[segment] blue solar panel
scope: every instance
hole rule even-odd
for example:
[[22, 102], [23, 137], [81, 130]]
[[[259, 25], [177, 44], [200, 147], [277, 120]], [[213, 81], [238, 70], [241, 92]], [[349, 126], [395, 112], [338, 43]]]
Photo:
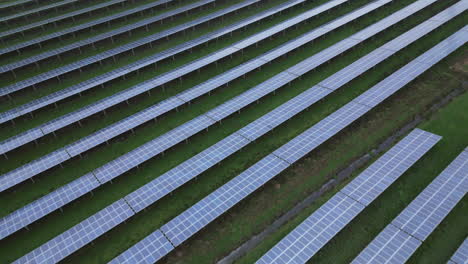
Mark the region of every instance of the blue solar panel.
[[[468, 152], [463, 152], [404, 209], [360, 254], [353, 263], [386, 263], [390, 260], [395, 262], [402, 263], [406, 261], [447, 215], [463, 197], [468, 191]], [[402, 242], [400, 238], [393, 243], [389, 243], [389, 241], [394, 241], [396, 235], [392, 235], [392, 240], [387, 237], [388, 230], [396, 230], [398, 234], [405, 234], [406, 238]], [[411, 242], [411, 247], [406, 247], [407, 241], [411, 239], [416, 242]]]
[[459, 264], [466, 264], [468, 261], [468, 239], [465, 239], [464, 241], [456, 251], [452, 257], [451, 256], [450, 261], [452, 261], [452, 263]]
[[13, 186], [30, 178], [34, 175], [36, 175], [60, 164], [70, 158], [69, 154], [64, 150], [58, 150], [51, 153], [23, 166], [4, 174], [0, 178], [0, 192], [5, 190]]
[[421, 244], [421, 242], [415, 238], [397, 228], [392, 225], [388, 225], [371, 243], [357, 258], [353, 260], [352, 264], [365, 263], [405, 263], [406, 261], [411, 255]]
[[144, 209], [180, 186], [191, 180], [203, 172], [207, 170], [235, 152], [239, 150], [251, 142], [236, 134], [232, 134], [224, 139], [167, 172], [145, 185], [126, 196], [125, 199], [134, 210], [138, 212]]
[[113, 264], [122, 264], [129, 263], [127, 264], [142, 263], [154, 263], [174, 249], [171, 243], [170, 243], [159, 230], [154, 232], [136, 244], [120, 255], [108, 263]]
[[54, 263], [58, 262], [71, 254], [111, 229], [118, 224], [135, 214], [122, 198], [121, 199], [116, 202], [103, 209], [97, 213], [78, 224], [47, 242], [14, 262], [15, 263]]
[[95, 11], [103, 8], [107, 8], [113, 5], [125, 2], [128, 0], [110, 0], [112, 1], [107, 1], [103, 3], [98, 4], [71, 12], [61, 15], [46, 19], [33, 23], [27, 25], [14, 28], [6, 31], [0, 32], [0, 39], [9, 36], [29, 30], [40, 27], [44, 27], [44, 26], [52, 23], [56, 24], [56, 22], [74, 17], [80, 15]]
[[349, 222], [364, 209], [364, 205], [361, 204], [341, 193], [337, 193], [328, 201], [284, 238], [261, 258], [256, 263], [262, 264], [265, 263], [306, 263], [308, 259], [312, 256], [325, 244], [334, 236]]
[[178, 246], [187, 239], [230, 208], [243, 199], [252, 192], [285, 169], [289, 164], [278, 158], [272, 155], [269, 155], [224, 185], [166, 224], [161, 227], [161, 231], [167, 236], [174, 246]]
[[257, 263], [304, 263], [313, 256], [340, 231], [357, 215], [386, 189], [439, 141], [441, 137], [418, 129], [416, 129], [398, 143], [329, 200], [284, 238], [261, 258]]
[[51, 9], [59, 8], [60, 7], [77, 2], [79, 0], [66, 0], [58, 2], [32, 9], [19, 13], [13, 14], [8, 16], [4, 16], [0, 18], [0, 22], [8, 22], [8, 21], [16, 19], [30, 15], [42, 12]]
[[55, 190], [27, 205], [0, 219], [0, 239], [1, 239], [25, 227], [48, 214], [58, 209], [79, 197], [98, 187], [100, 184], [92, 174], [87, 174], [56, 190]]

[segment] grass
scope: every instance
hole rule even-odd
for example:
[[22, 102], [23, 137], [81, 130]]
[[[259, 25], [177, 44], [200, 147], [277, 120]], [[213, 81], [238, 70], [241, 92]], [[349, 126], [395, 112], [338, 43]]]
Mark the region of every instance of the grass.
[[[84, 263], [108, 260], [203, 197], [273, 149], [291, 138], [333, 111], [392, 71], [403, 63], [458, 27], [462, 20], [460, 17], [456, 22], [418, 42], [418, 46], [414, 45], [343, 89], [264, 137], [255, 144], [242, 150], [242, 155], [235, 155], [206, 173], [198, 180], [181, 188], [172, 196], [164, 198], [146, 212], [133, 217], [126, 225], [121, 225], [97, 240], [94, 246], [85, 248], [69, 258], [69, 262]], [[364, 54], [399, 30], [395, 29], [382, 35], [358, 49], [320, 69], [318, 73], [309, 75], [289, 88], [281, 89], [276, 96], [269, 96], [254, 107], [249, 107], [239, 115], [234, 116], [225, 121], [222, 126], [215, 126], [207, 133], [203, 133], [192, 138], [191, 142], [197, 144], [179, 145], [164, 156], [150, 161], [138, 171], [133, 171], [119, 178], [112, 184], [106, 184], [94, 192], [94, 196], [88, 196], [64, 208], [64, 213], [56, 212], [31, 226], [31, 232], [22, 231], [0, 242], [1, 252], [8, 252], [8, 257], [13, 259], [58, 234], [75, 223], [145, 183], [251, 121], [265, 113]], [[336, 170], [340, 165], [356, 156], [359, 151], [367, 150], [371, 142], [381, 140], [384, 135], [405, 121], [413, 114], [418, 112], [433, 99], [447, 92], [448, 88], [427, 88], [427, 97], [418, 97], [418, 104], [404, 100], [399, 100], [397, 104], [411, 105], [410, 111], [400, 106], [401, 115], [392, 115], [392, 124], [380, 124], [374, 127], [374, 123], [358, 128], [367, 129], [378, 128], [381, 132], [371, 136], [366, 135], [358, 141], [362, 146], [350, 140], [347, 146], [356, 151], [339, 153], [334, 147], [328, 157], [317, 155], [321, 159], [313, 161], [326, 166], [325, 170], [320, 170], [321, 177], [313, 178], [306, 182], [285, 173], [273, 182], [281, 184], [280, 190], [270, 184], [252, 197], [256, 197], [254, 207], [246, 205], [252, 198], [242, 203], [242, 214], [237, 206], [232, 213], [215, 222], [216, 225], [230, 217], [240, 217], [239, 222], [228, 220], [222, 232], [203, 232], [191, 241], [191, 248], [182, 247], [183, 256], [171, 256], [169, 260], [179, 258], [183, 261], [208, 261], [218, 258], [264, 226], [297, 200], [303, 195], [321, 185], [328, 172]], [[210, 108], [269, 76], [279, 64], [274, 64], [248, 78], [253, 82], [244, 85], [234, 84], [220, 93], [202, 99], [192, 106], [201, 105]], [[29, 186], [29, 191], [39, 188], [47, 189], [52, 182], [62, 182], [71, 176], [57, 169], [55, 177], [48, 175], [36, 184], [23, 185], [19, 188]], [[101, 159], [102, 152], [98, 150], [89, 154], [84, 161], [68, 168], [70, 172]], [[121, 152], [123, 145], [133, 147], [136, 142], [127, 137], [125, 142], [116, 142], [108, 151]], [[308, 49], [289, 57], [281, 63], [282, 68], [303, 58]], [[16, 195], [8, 194], [17, 199], [29, 193], [27, 188], [17, 190]], [[165, 129], [170, 129], [172, 116], [168, 115], [163, 122]], [[276, 196], [273, 200], [261, 199], [266, 193]], [[137, 134], [138, 138], [145, 138], [144, 130], [138, 130]], [[332, 143], [327, 143], [319, 152], [326, 152]], [[348, 29], [342, 32], [337, 39], [350, 33]], [[181, 111], [177, 116], [188, 115], [191, 111]], [[23, 248], [12, 247], [16, 243], [22, 243]], [[275, 208], [270, 208], [271, 201], [275, 201]], [[209, 236], [209, 240], [204, 240], [202, 236]], [[204, 250], [209, 246], [211, 253]], [[391, 11], [386, 9], [379, 14]], [[302, 177], [310, 176], [303, 172]], [[287, 193], [289, 183], [292, 187]], [[223, 94], [233, 90], [232, 94]], [[204, 108], [200, 107], [198, 111], [202, 112]], [[301, 167], [294, 166], [294, 171]], [[227, 231], [232, 236], [225, 236]], [[310, 52], [318, 52], [319, 48]], [[260, 215], [256, 212], [265, 212]]]

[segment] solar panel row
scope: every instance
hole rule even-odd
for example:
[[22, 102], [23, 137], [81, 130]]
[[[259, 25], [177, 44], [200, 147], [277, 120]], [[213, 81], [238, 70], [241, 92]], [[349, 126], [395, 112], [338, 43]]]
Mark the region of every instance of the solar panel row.
[[41, 27], [42, 28], [47, 25], [53, 23], [55, 26], [57, 22], [67, 19], [73, 18], [80, 15], [99, 10], [105, 8], [128, 1], [129, 0], [113, 0], [109, 1], [74, 11], [61, 15], [50, 18], [36, 22], [26, 25], [18, 27], [5, 31], [0, 32], [0, 39], [14, 35], [19, 33], [24, 34], [24, 30], [25, 31]]
[[63, 259], [96, 238], [100, 236], [120, 223], [121, 223], [130, 217], [135, 214], [123, 199], [120, 199], [99, 212], [83, 221], [56, 237], [15, 261], [14, 263], [56, 263]]
[[[0, 146], [0, 155], [6, 152], [42, 137], [41, 132], [45, 135], [91, 115], [104, 110], [109, 107], [125, 101], [136, 95], [149, 91], [149, 90], [173, 80], [177, 79], [186, 74], [194, 71], [216, 60], [207, 60], [211, 57], [221, 56], [219, 53], [225, 53], [221, 58], [231, 55], [238, 50], [231, 48], [227, 48], [194, 62], [176, 69], [174, 71], [161, 75], [121, 92], [76, 111], [63, 116], [38, 127], [17, 135], [2, 142]], [[294, 44], [283, 47], [282, 52], [285, 52], [289, 49], [293, 49], [296, 44], [297, 47], [306, 43], [300, 43], [307, 40], [311, 41], [327, 32], [331, 31], [331, 29], [324, 31], [319, 30], [306, 35], [304, 39], [298, 39]], [[271, 54], [264, 56], [271, 60], [279, 56], [273, 51]], [[369, 11], [375, 9], [375, 5], [363, 7]], [[9, 118], [4, 115], [0, 114], [4, 120]], [[336, 26], [343, 25], [340, 23], [336, 23]], [[346, 19], [349, 17], [343, 17], [342, 19]], [[56, 94], [51, 94], [56, 96]]]
[[36, 14], [40, 14], [40, 12], [47, 11], [51, 9], [55, 9], [67, 5], [76, 3], [79, 0], [65, 0], [63, 1], [57, 2], [47, 5], [19, 13], [14, 14], [7, 16], [1, 17], [0, 20], [1, 23], [9, 23], [9, 21], [20, 18], [30, 16], [28, 15]]
[[[130, 64], [72, 86], [46, 96], [0, 114], [0, 123], [9, 121], [17, 117], [64, 99], [123, 76], [127, 74], [157, 63], [163, 60], [218, 38], [234, 31], [252, 24], [265, 18], [304, 2], [305, 0], [290, 1], [232, 25], [205, 35], [172, 48], [145, 58]], [[77, 68], [81, 67], [79, 63], [75, 63], [43, 74], [41, 74], [24, 81], [18, 82], [5, 88], [12, 87], [15, 89], [23, 89], [59, 75], [63, 73], [62, 68], [67, 72]], [[100, 60], [108, 58], [109, 52], [105, 52], [94, 56]], [[146, 42], [142, 40], [138, 40], [135, 45], [141, 45]], [[86, 59], [83, 63], [93, 63], [96, 61]], [[123, 46], [115, 50], [122, 50], [126, 47]], [[124, 45], [131, 48], [133, 44]], [[148, 39], [153, 42], [153, 37]], [[214, 17], [212, 13], [209, 17]], [[160, 35], [163, 33], [159, 33], [155, 35]]]
[[[331, 92], [330, 90], [315, 86], [299, 95], [261, 118], [240, 130], [239, 134], [253, 141], [262, 135], [290, 118], [294, 115], [302, 111]], [[142, 187], [142, 193], [145, 197], [144, 189], [151, 188], [151, 185], [157, 185], [162, 184], [161, 191], [156, 195], [150, 196], [145, 202], [147, 205], [152, 203], [203, 171], [216, 164], [218, 159], [207, 160], [205, 156], [215, 155], [219, 155], [217, 144], [211, 148], [209, 148], [193, 158], [187, 161], [188, 167], [185, 167], [184, 163], [179, 167], [177, 167], [152, 182], [146, 187]], [[245, 141], [241, 141], [238, 136], [233, 135], [219, 142], [221, 146], [225, 147], [226, 151], [222, 157], [223, 159], [246, 145]], [[180, 168], [184, 171], [189, 170], [186, 168], [195, 168], [197, 163], [203, 164], [204, 170], [197, 171], [184, 175], [180, 180], [174, 180], [174, 182], [166, 183], [168, 179], [166, 176], [173, 178], [176, 172], [180, 172]], [[141, 205], [131, 203], [135, 196], [137, 200], [143, 200], [137, 192], [131, 195], [127, 199], [134, 209], [141, 208]], [[59, 194], [53, 192], [40, 201], [34, 202], [35, 206], [41, 206], [41, 203], [51, 199]], [[333, 46], [315, 55], [318, 59], [323, 57], [322, 53], [334, 52], [336, 50]], [[10, 231], [11, 233], [21, 228], [21, 226], [10, 224], [18, 229]], [[184, 96], [183, 100], [190, 100], [190, 96]], [[339, 78], [339, 76], [333, 75], [328, 79]], [[369, 60], [371, 57], [365, 57], [360, 60]], [[12, 221], [15, 217], [10, 217], [8, 221]], [[73, 182], [69, 185], [74, 185], [78, 183]], [[28, 211], [21, 211], [22, 215]], [[51, 212], [53, 208], [47, 207]], [[68, 153], [76, 154], [68, 150]], [[29, 209], [33, 210], [34, 206]]]
[[[36, 63], [42, 60], [57, 56], [69, 51], [79, 49], [88, 45], [94, 45], [94, 43], [107, 39], [113, 40], [113, 38], [120, 35], [142, 27], [145, 27], [156, 22], [164, 20], [212, 3], [217, 0], [202, 0], [197, 2], [145, 19], [132, 24], [123, 26], [113, 30], [105, 32], [101, 34], [81, 40], [65, 46], [38, 54], [19, 61], [4, 65], [0, 67], [0, 73], [9, 72], [24, 66]], [[192, 22], [189, 22], [170, 29], [141, 40], [142, 43], [138, 40], [129, 44], [115, 48], [94, 56], [86, 58], [80, 61], [81, 63], [76, 62], [54, 70], [61, 71], [65, 73], [71, 71], [69, 68], [74, 69], [79, 66], [83, 67], [93, 62], [98, 62], [105, 59], [126, 51], [133, 50], [130, 48], [126, 49], [126, 47], [139, 46], [148, 42], [147, 38], [155, 41], [193, 27]], [[3, 96], [19, 90], [21, 86], [10, 85], [0, 90], [0, 95]], [[237, 7], [243, 7], [252, 4], [250, 0], [249, 2], [238, 4], [230, 7], [237, 11]], [[20, 82], [24, 86], [24, 82], [33, 84], [38, 82], [33, 77]], [[4, 54], [10, 52], [16, 46], [11, 46], [11, 48], [0, 50], [0, 54]], [[38, 75], [43, 78], [47, 78], [47, 74]], [[51, 76], [54, 77], [54, 71], [51, 71]], [[34, 40], [22, 43], [26, 44]], [[251, 0], [257, 2], [260, 0]]]
[[451, 264], [466, 264], [468, 261], [468, 239], [465, 239], [464, 241], [456, 251], [452, 257], [450, 259], [448, 263]]
[[377, 237], [357, 256], [353, 263], [405, 263], [409, 258], [463, 197], [468, 191], [468, 152], [463, 152], [416, 197]]
[[[230, 181], [240, 182], [245, 179], [254, 171], [260, 167], [272, 168], [261, 170], [255, 173], [259, 179], [250, 179], [249, 181], [260, 186], [270, 178], [275, 176], [284, 169], [282, 165], [289, 166], [284, 161], [284, 157], [277, 158], [279, 154], [284, 154], [289, 158], [293, 157], [293, 161], [300, 158], [298, 154], [293, 148], [300, 148], [300, 153], [304, 156], [317, 146], [324, 142], [361, 116], [373, 108], [356, 103], [354, 100], [349, 103], [298, 136], [273, 153], [269, 155], [241, 174], [242, 177], [239, 176]], [[221, 207], [214, 206], [209, 202], [214, 200], [219, 197], [211, 195], [202, 200], [190, 208], [155, 232], [163, 232], [169, 239], [173, 245], [179, 244], [192, 235], [220, 214], [234, 205], [236, 200], [239, 201], [253, 190], [248, 182], [244, 190], [242, 185], [232, 185], [235, 190], [241, 190], [231, 195], [224, 195], [222, 191], [216, 192], [221, 200], [216, 200]], [[460, 38], [466, 40], [462, 43], [458, 41], [458, 47], [462, 46], [468, 39], [465, 29], [459, 31], [425, 53], [437, 53], [444, 43], [451, 42]], [[123, 253], [128, 258], [132, 257], [132, 252], [138, 252], [148, 242], [146, 239], [145, 243], [139, 242]], [[413, 65], [410, 67], [421, 67], [421, 73], [427, 70], [430, 66], [413, 61], [407, 65]], [[378, 84], [365, 93], [377, 91], [383, 91], [388, 87]], [[397, 71], [385, 79], [400, 79], [404, 73]], [[218, 189], [225, 191], [231, 184], [229, 183]], [[154, 246], [158, 246], [158, 242], [153, 241]], [[299, 147], [304, 144], [307, 144], [306, 148]], [[419, 75], [414, 75], [413, 79], [417, 77]], [[274, 164], [282, 164], [275, 167]], [[158, 259], [162, 255], [158, 253]], [[307, 143], [313, 141], [312, 145]], [[169, 236], [166, 232], [170, 232]]]
[[354, 179], [285, 237], [262, 257], [257, 263], [305, 263], [361, 212], [428, 151], [442, 138], [422, 130], [415, 129]]

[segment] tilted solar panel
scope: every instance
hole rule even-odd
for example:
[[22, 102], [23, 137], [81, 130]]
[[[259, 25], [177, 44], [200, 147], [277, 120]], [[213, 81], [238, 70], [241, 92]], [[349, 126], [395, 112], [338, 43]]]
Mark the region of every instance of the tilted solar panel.
[[371, 243], [357, 258], [353, 260], [352, 264], [365, 263], [405, 263], [406, 261], [417, 248], [421, 245], [421, 241], [400, 230], [392, 225], [388, 225]]
[[0, 240], [19, 230], [50, 213], [87, 193], [101, 185], [92, 174], [87, 174], [52, 192], [2, 218], [0, 218]]
[[108, 263], [113, 264], [122, 264], [129, 263], [127, 264], [142, 263], [154, 263], [174, 249], [172, 245], [167, 239], [160, 231], [156, 231], [151, 234], [141, 241], [133, 246], [123, 253]]
[[465, 239], [464, 241], [456, 251], [450, 259], [451, 262], [452, 260], [452, 263], [459, 264], [466, 264], [468, 261], [468, 239]]
[[52, 239], [14, 262], [15, 263], [55, 263], [63, 259], [96, 238], [100, 236], [115, 226], [134, 214], [130, 207], [126, 203], [123, 199], [121, 199], [76, 225], [70, 229]]

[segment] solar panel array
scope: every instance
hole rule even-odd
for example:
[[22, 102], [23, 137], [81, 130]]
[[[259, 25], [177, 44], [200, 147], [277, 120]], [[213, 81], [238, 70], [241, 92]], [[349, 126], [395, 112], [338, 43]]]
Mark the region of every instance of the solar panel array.
[[121, 18], [144, 11], [145, 10], [157, 7], [162, 5], [174, 1], [172, 0], [161, 0], [154, 2], [115, 14], [95, 20], [82, 24], [61, 31], [55, 32], [45, 36], [39, 37], [35, 39], [2, 49], [0, 49], [0, 54], [5, 54], [16, 51], [19, 52], [20, 49], [34, 45], [38, 45], [43, 42], [65, 36], [66, 35], [75, 33], [92, 27], [98, 25], [110, 22], [110, 21]]
[[256, 263], [305, 263], [361, 212], [416, 162], [439, 141], [441, 137], [419, 129], [415, 129], [407, 136], [360, 174], [285, 237], [262, 257]]
[[465, 239], [464, 241], [456, 251], [453, 256], [452, 256], [448, 262], [448, 264], [466, 264], [468, 261], [468, 239]]
[[463, 197], [468, 191], [468, 152], [462, 152], [448, 167], [411, 202], [355, 259], [352, 263], [404, 263], [440, 223]]
[[48, 24], [52, 24], [57, 25], [57, 22], [67, 19], [73, 18], [80, 15], [95, 11], [128, 1], [129, 0], [112, 0], [85, 8], [81, 9], [61, 15], [46, 19], [33, 23], [22, 26], [9, 30], [0, 32], [0, 39], [20, 33], [24, 34], [24, 30], [25, 31], [41, 27], [42, 28]]
[[[76, 219], [70, 225], [75, 225], [19, 259], [15, 263], [47, 263], [61, 261], [134, 215], [285, 122], [345, 84], [462, 12], [468, 7], [468, 1], [462, 0], [450, 8], [364, 57], [225, 138], [84, 220]], [[351, 102], [261, 160], [114, 259], [113, 263], [155, 262], [164, 256], [306, 154], [333, 136], [435, 64], [466, 43], [468, 32], [467, 26], [390, 76]], [[322, 51], [224, 103], [129, 152], [0, 219], [0, 239], [10, 235], [156, 156], [269, 94], [416, 12], [436, 2], [436, 0], [418, 0], [409, 6]], [[370, 3], [209, 80], [109, 126], [8, 173], [0, 177], [0, 192], [50, 169], [148, 121], [175, 109], [264, 65], [392, 1], [378, 0]], [[207, 56], [56, 119], [2, 142], [3, 153], [53, 132], [131, 98], [172, 81], [236, 53], [245, 48], [275, 35], [348, 1], [344, 0], [332, 0], [326, 3]], [[401, 174], [419, 158], [409, 155], [405, 158], [392, 158], [381, 164], [381, 170], [369, 168], [369, 175], [356, 178], [357, 184], [348, 186], [337, 194], [330, 202], [332, 209], [324, 211], [319, 220], [331, 220], [336, 228], [321, 233], [317, 236], [306, 240], [316, 251], [330, 239], [330, 233], [338, 232], [336, 225], [347, 223], [396, 179], [392, 172]], [[17, 117], [130, 73], [227, 34], [306, 1], [297, 0], [283, 3], [262, 13], [254, 18], [246, 19], [229, 26], [97, 77], [1, 114], [0, 120], [11, 120]], [[19, 90], [42, 82], [39, 76], [50, 79], [90, 64], [152, 42], [158, 38], [169, 36], [186, 25], [192, 28], [203, 19], [209, 20], [257, 3], [262, 0], [247, 0], [228, 8], [163, 32], [34, 77], [19, 83]], [[87, 39], [92, 45], [107, 33], [131, 32], [132, 28], [147, 26], [150, 20], [187, 11], [216, 1], [205, 0]], [[432, 139], [427, 142], [414, 140], [405, 147], [417, 156], [425, 153], [440, 138], [420, 130], [415, 130], [410, 135], [421, 133]], [[151, 8], [146, 5], [104, 18], [109, 21]], [[70, 34], [91, 26], [91, 23], [105, 23], [103, 18], [55, 33]], [[112, 0], [104, 3], [56, 17], [60, 19], [77, 12], [86, 12], [125, 0]], [[58, 36], [53, 34], [32, 40], [41, 42]], [[30, 59], [28, 64], [42, 56], [56, 56], [46, 52]], [[53, 23], [51, 18], [28, 25], [33, 27], [40, 23]], [[424, 151], [411, 144], [431, 145]], [[71, 45], [50, 52], [65, 53]], [[340, 215], [329, 218], [340, 206]], [[166, 0], [148, 5], [168, 3], [173, 0]], [[396, 157], [405, 151], [401, 150], [392, 154]], [[401, 245], [413, 246], [405, 240]], [[76, 45], [87, 45], [77, 41]], [[307, 236], [303, 230], [301, 237]], [[77, 0], [59, 0], [64, 2]]]
[[[357, 103], [354, 100], [341, 108], [281, 147], [276, 151], [262, 159], [240, 175], [224, 185], [212, 194], [208, 196], [163, 226], [160, 230], [154, 232], [163, 232], [173, 245], [177, 245], [181, 243], [206, 225], [211, 221], [234, 205], [235, 201], [239, 201], [251, 192], [253, 187], [249, 183], [244, 191], [242, 191], [243, 185], [234, 186], [236, 191], [231, 199], [227, 195], [222, 196], [223, 192], [236, 181], [240, 181], [249, 177], [248, 174], [263, 166], [272, 168], [257, 172], [258, 179], [250, 179], [253, 185], [260, 186], [286, 168], [291, 163], [297, 160], [307, 154], [316, 147], [330, 138], [351, 123], [373, 108]], [[466, 29], [462, 29], [440, 43], [425, 53], [436, 53], [440, 51], [447, 42], [452, 42], [458, 39], [464, 39], [463, 43], [455, 41], [460, 48], [468, 39]], [[141, 241], [123, 253], [128, 257], [140, 248], [144, 248], [145, 244]], [[387, 87], [377, 84], [362, 95], [385, 90]], [[421, 73], [428, 69], [428, 65], [419, 63], [415, 60], [406, 65], [422, 68]], [[384, 80], [392, 79], [396, 80], [402, 77], [404, 73], [397, 71]], [[220, 202], [221, 208], [214, 206], [210, 207], [210, 201], [216, 199], [225, 199]], [[244, 196], [238, 194], [239, 188], [244, 194]], [[215, 193], [219, 194], [219, 198], [213, 195]], [[399, 82], [400, 88], [405, 85]], [[412, 75], [413, 79], [419, 75]], [[274, 164], [281, 164], [278, 168]], [[456, 45], [451, 47], [456, 49]], [[307, 146], [302, 149], [302, 145]], [[294, 148], [300, 150], [296, 152]], [[198, 218], [193, 218], [195, 214]], [[389, 97], [390, 93], [385, 95]], [[158, 258], [162, 257], [158, 254]]]
[[[73, 50], [107, 39], [126, 33], [141, 27], [145, 27], [156, 22], [178, 15], [214, 2], [216, 0], [201, 0], [201, 1], [170, 11], [164, 13], [135, 23], [130, 25], [126, 25], [117, 29], [113, 30], [88, 38], [78, 41], [68, 45], [33, 56], [0, 67], [0, 73], [11, 71], [27, 65], [32, 64], [51, 57], [57, 56], [66, 52]], [[167, 30], [130, 43], [81, 60], [25, 80], [6, 87], [0, 90], [2, 96], [9, 94], [49, 79], [59, 76], [66, 73], [106, 59], [140, 46], [147, 44], [151, 41], [155, 41], [193, 27], [199, 24], [197, 20], [195, 20]], [[247, 2], [226, 8], [233, 11], [251, 5], [251, 2]], [[211, 20], [214, 13], [202, 18], [198, 19], [204, 22]], [[225, 15], [222, 9], [219, 13]], [[258, 2], [258, 0], [253, 1]]]
[[[69, 87], [32, 101], [28, 103], [0, 114], [0, 123], [4, 123], [22, 115], [28, 114], [30, 112], [54, 103], [110, 81], [125, 75], [161, 61], [203, 44], [252, 24], [277, 13], [297, 5], [306, 0], [300, 0], [298, 1], [290, 1], [249, 18], [218, 30], [181, 44], [169, 49], [153, 55], [144, 58], [135, 62], [114, 70], [87, 80], [78, 84]], [[24, 81], [23, 86], [19, 83], [14, 85], [25, 88], [34, 84], [34, 79], [38, 82], [42, 82], [42, 74], [33, 77], [33, 82]], [[52, 78], [50, 72], [43, 75], [48, 79]], [[104, 58], [102, 53], [94, 57], [99, 57], [100, 61]], [[142, 44], [142, 39], [137, 42]], [[67, 70], [67, 72], [69, 67], [65, 66]]]
[[[296, 114], [302, 111], [317, 101], [328, 95], [331, 91], [320, 87], [319, 85], [308, 90], [249, 125], [239, 131], [239, 134], [251, 140], [254, 140], [275, 127], [286, 121]], [[185, 181], [178, 181], [174, 180], [170, 185], [171, 188], [162, 189], [163, 196], [197, 175], [196, 173], [192, 173], [190, 177], [184, 176]], [[315, 62], [324, 57], [321, 53], [328, 53], [330, 50], [333, 55], [336, 50], [335, 45], [313, 56]], [[194, 159], [189, 160], [189, 167], [193, 167], [195, 163], [200, 162], [205, 164], [205, 169], [209, 168], [203, 159], [198, 159], [198, 157], [194, 157]], [[112, 136], [113, 130], [118, 131], [118, 129], [114, 127], [113, 129], [100, 133], [99, 140], [108, 136]], [[246, 144], [241, 144], [236, 147], [231, 146], [225, 153], [230, 155], [238, 150]], [[212, 150], [209, 148], [201, 154], [206, 155], [215, 155], [219, 154], [216, 149]], [[52, 199], [57, 195], [61, 195], [53, 192], [48, 195], [42, 202]], [[74, 152], [72, 148], [66, 151], [72, 156], [76, 156], [80, 152]], [[223, 141], [228, 145], [232, 144], [229, 137], [224, 140], [219, 143], [224, 145]], [[154, 184], [159, 184], [159, 179], [162, 179], [163, 184], [167, 184], [164, 181], [165, 177], [161, 177], [152, 182]], [[162, 196], [157, 196], [156, 198], [150, 201], [150, 203], [154, 202]], [[190, 100], [190, 96], [184, 96], [183, 99], [188, 101]], [[332, 75], [329, 79], [339, 78], [339, 76]], [[365, 57], [360, 60], [368, 61], [370, 57]], [[51, 212], [54, 207], [47, 207]], [[336, 43], [337, 46], [342, 47], [341, 43]], [[88, 144], [96, 144], [95, 140]], [[81, 148], [76, 148], [80, 151], [84, 150]], [[212, 162], [210, 166], [217, 164]], [[172, 175], [170, 171], [167, 175]], [[76, 184], [74, 181], [70, 185]], [[163, 112], [165, 107], [161, 108]], [[138, 193], [132, 196], [138, 196]], [[18, 224], [17, 226], [18, 230], [20, 227]], [[268, 87], [271, 85], [263, 85]], [[188, 90], [189, 94], [193, 94]], [[174, 182], [178, 182], [178, 184], [174, 184]]]

